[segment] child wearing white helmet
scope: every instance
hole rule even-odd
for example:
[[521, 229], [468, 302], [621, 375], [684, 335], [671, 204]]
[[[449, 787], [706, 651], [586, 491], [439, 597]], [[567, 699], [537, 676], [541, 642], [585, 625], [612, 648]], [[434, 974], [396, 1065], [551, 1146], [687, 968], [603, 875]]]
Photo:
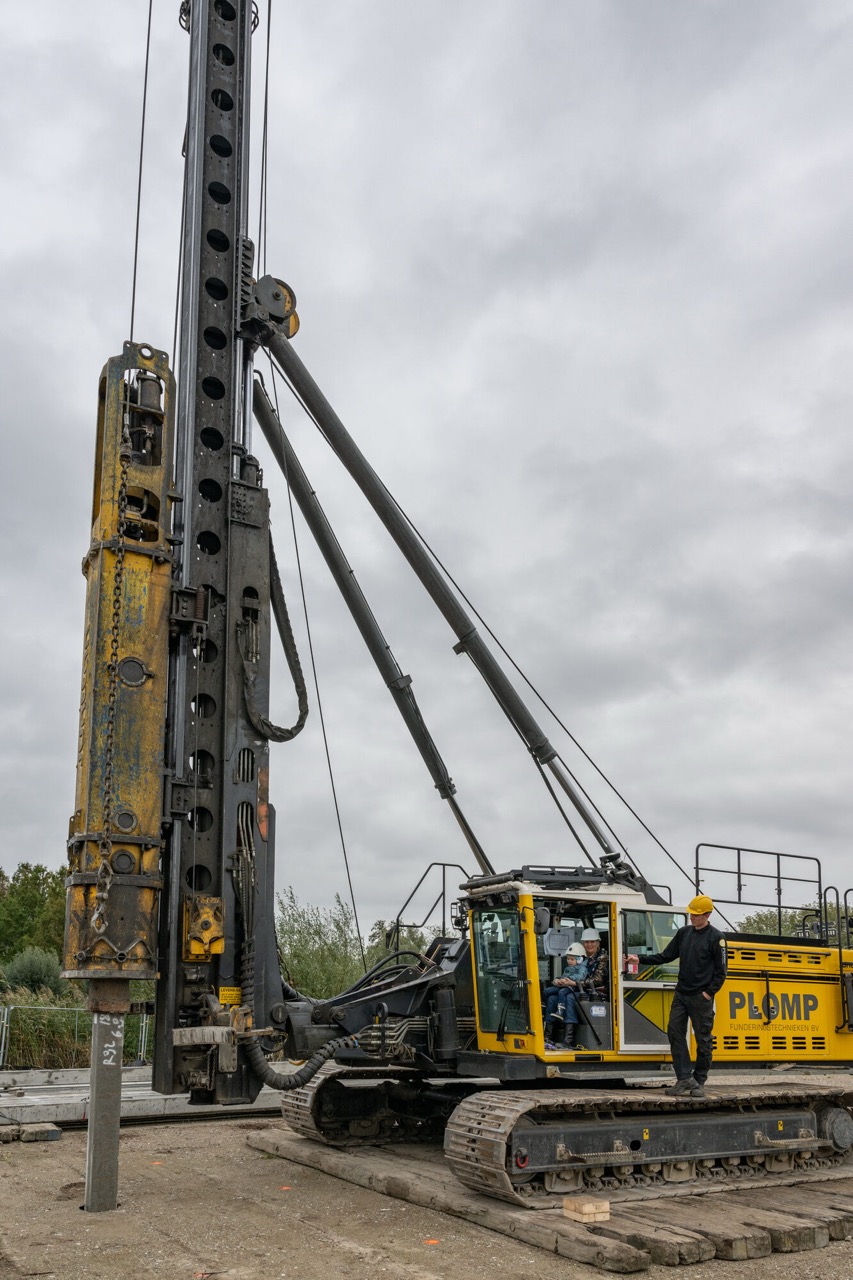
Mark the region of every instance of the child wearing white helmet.
[[568, 947], [562, 974], [552, 985], [545, 988], [546, 1003], [545, 1012], [545, 1034], [546, 1048], [573, 1047], [575, 1036], [575, 1029], [579, 1020], [576, 1005], [577, 994], [588, 980], [590, 969], [586, 950], [582, 942], [573, 942]]

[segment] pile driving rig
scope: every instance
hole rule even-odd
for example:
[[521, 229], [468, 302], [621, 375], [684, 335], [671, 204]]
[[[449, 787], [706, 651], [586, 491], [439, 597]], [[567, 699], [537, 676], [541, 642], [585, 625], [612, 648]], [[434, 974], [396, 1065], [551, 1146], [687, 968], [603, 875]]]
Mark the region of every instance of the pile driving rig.
[[[276, 277], [255, 278], [247, 221], [249, 90], [253, 7], [249, 0], [196, 0], [182, 6], [191, 46], [179, 368], [174, 378], [165, 352], [132, 341], [106, 365], [100, 383], [91, 544], [83, 566], [88, 583], [76, 803], [70, 825], [65, 975], [87, 980], [96, 1021], [94, 1107], [111, 1093], [104, 1064], [113, 1066], [131, 979], [156, 980], [155, 1090], [228, 1106], [253, 1101], [264, 1083], [283, 1090], [285, 1116], [297, 1130], [326, 1141], [434, 1140], [444, 1133], [448, 1162], [464, 1181], [491, 1194], [533, 1205], [572, 1187], [805, 1172], [839, 1158], [853, 1145], [853, 1123], [838, 1090], [728, 1088], [724, 1097], [682, 1100], [630, 1082], [631, 1073], [669, 1061], [664, 1031], [675, 975], [671, 969], [625, 972], [623, 955], [658, 952], [685, 919], [630, 865], [489, 650], [464, 608], [297, 356], [292, 341], [299, 327], [292, 290]], [[395, 952], [335, 999], [315, 1000], [282, 979], [273, 929], [275, 810], [269, 801], [269, 743], [295, 738], [306, 719], [307, 699], [271, 543], [268, 498], [251, 444], [254, 413], [442, 798], [450, 805], [480, 872], [463, 883], [455, 917], [459, 937], [437, 939], [426, 954]], [[408, 678], [395, 662], [252, 364], [259, 346], [268, 350], [401, 549], [533, 757], [597, 853], [584, 868], [525, 865], [497, 874], [461, 812], [452, 781], [421, 716]], [[850, 949], [817, 941], [730, 937], [730, 976], [717, 1019], [717, 1062], [740, 1062], [756, 1038], [755, 1061], [850, 1061]], [[541, 991], [584, 928], [598, 930], [609, 959], [609, 996], [581, 1001], [581, 1028], [574, 1050], [545, 1047]], [[297, 722], [283, 729], [270, 721], [269, 668], [273, 623], [285, 646], [299, 706]], [[87, 1181], [97, 1182], [99, 1159], [91, 1131]], [[288, 1075], [275, 1066], [275, 1055], [305, 1061]], [[108, 1185], [86, 1207], [108, 1207], [115, 1188]], [[787, 1032], [782, 1009], [801, 1028]]]

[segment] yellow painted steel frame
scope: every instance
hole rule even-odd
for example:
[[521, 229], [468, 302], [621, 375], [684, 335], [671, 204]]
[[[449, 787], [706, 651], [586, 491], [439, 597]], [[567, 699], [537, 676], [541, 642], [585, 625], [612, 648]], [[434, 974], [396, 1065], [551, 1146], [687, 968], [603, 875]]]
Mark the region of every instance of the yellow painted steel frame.
[[[639, 1052], [615, 1048], [602, 1050], [566, 1049], [546, 1050], [542, 1005], [539, 996], [539, 974], [535, 932], [533, 927], [534, 911], [533, 895], [519, 893], [518, 906], [528, 992], [529, 1014], [529, 1030], [526, 1035], [508, 1031], [502, 1039], [482, 1029], [478, 1000], [478, 984], [475, 977], [474, 988], [478, 1046], [479, 1050], [505, 1054], [531, 1054], [553, 1065], [553, 1075], [561, 1074], [557, 1063], [573, 1060], [611, 1062], [633, 1061], [647, 1066], [669, 1062], [672, 1056], [663, 1048], [659, 1053]], [[620, 990], [618, 966], [619, 949], [612, 949], [609, 957], [611, 969], [610, 976], [611, 999], [608, 1004], [613, 1022], [612, 1031], [614, 1047], [619, 1045], [621, 1008], [617, 994]], [[607, 906], [611, 939], [618, 938], [619, 911], [616, 904], [611, 902]], [[473, 936], [473, 918], [469, 912], [469, 936]]]
[[850, 1061], [853, 1056], [853, 1033], [847, 1030], [842, 992], [842, 971], [853, 971], [853, 951], [791, 939], [763, 942], [727, 940], [728, 977], [716, 1000], [714, 1061], [795, 1061], [799, 1062]]
[[[530, 1014], [530, 1026], [527, 1034], [514, 1031], [507, 1032], [501, 1040], [493, 1033], [483, 1030], [479, 1001], [479, 984], [475, 973], [474, 990], [478, 1049], [503, 1054], [528, 1054], [544, 1051], [544, 1035], [538, 997], [538, 967], [533, 919], [533, 900], [530, 894], [519, 894], [518, 901], [520, 936], [522, 942], [525, 971], [527, 975], [528, 1003]], [[469, 911], [469, 936], [473, 937], [473, 915]], [[536, 985], [536, 999], [530, 999], [531, 982]]]
[[[100, 379], [91, 544], [82, 568], [87, 580], [86, 612], [75, 809], [70, 821], [64, 961], [66, 977], [128, 979], [155, 977], [160, 865], [172, 556], [169, 540], [174, 423], [174, 382], [165, 354], [144, 345], [125, 343], [122, 356], [108, 360]], [[120, 498], [123, 465], [126, 469], [126, 529], [119, 540]]]
[[[479, 1007], [478, 984], [475, 977], [474, 988], [478, 1046], [479, 1050], [505, 1054], [532, 1054], [550, 1063], [577, 1058], [600, 1061], [623, 1061], [628, 1057], [644, 1063], [666, 1062], [670, 1059], [668, 1053], [638, 1055], [615, 1049], [600, 1051], [546, 1050], [542, 1007], [539, 995], [539, 972], [534, 921], [534, 903], [532, 894], [519, 893], [518, 900], [519, 921], [528, 991], [529, 1029], [526, 1034], [507, 1032], [501, 1040], [495, 1034], [483, 1030]], [[613, 1021], [613, 1043], [618, 1045], [620, 1012], [618, 1000], [614, 999], [609, 1004]], [[617, 908], [611, 902], [608, 906], [611, 936], [617, 938]], [[616, 956], [611, 955], [611, 993], [619, 990]], [[473, 936], [473, 918], [469, 913], [469, 936]]]

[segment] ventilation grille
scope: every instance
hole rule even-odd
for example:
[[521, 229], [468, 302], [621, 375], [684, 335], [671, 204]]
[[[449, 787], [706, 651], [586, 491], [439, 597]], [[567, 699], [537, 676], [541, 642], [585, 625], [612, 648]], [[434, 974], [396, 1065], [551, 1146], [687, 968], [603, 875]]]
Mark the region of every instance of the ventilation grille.
[[[826, 1038], [822, 1036], [809, 1037], [802, 1035], [791, 1036], [777, 1034], [770, 1037], [770, 1048], [774, 1053], [805, 1052], [810, 1048], [812, 1052], [826, 1052], [827, 1048]], [[758, 1035], [726, 1035], [722, 1037], [722, 1051], [749, 1053], [762, 1051], [762, 1038]], [[717, 1037], [712, 1037], [712, 1043], [715, 1050], [720, 1046]]]

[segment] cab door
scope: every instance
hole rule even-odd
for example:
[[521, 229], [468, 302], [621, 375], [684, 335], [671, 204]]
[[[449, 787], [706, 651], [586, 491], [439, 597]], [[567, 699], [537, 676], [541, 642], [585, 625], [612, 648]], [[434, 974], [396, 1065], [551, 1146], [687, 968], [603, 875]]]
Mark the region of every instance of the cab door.
[[619, 923], [623, 955], [632, 954], [638, 956], [639, 966], [637, 974], [629, 974], [624, 969], [620, 976], [620, 1049], [633, 1052], [661, 1053], [669, 1050], [666, 1029], [678, 972], [678, 961], [668, 965], [644, 966], [643, 956], [661, 952], [678, 930], [687, 922], [684, 913], [673, 912], [669, 907], [643, 907], [642, 909], [621, 911]]

